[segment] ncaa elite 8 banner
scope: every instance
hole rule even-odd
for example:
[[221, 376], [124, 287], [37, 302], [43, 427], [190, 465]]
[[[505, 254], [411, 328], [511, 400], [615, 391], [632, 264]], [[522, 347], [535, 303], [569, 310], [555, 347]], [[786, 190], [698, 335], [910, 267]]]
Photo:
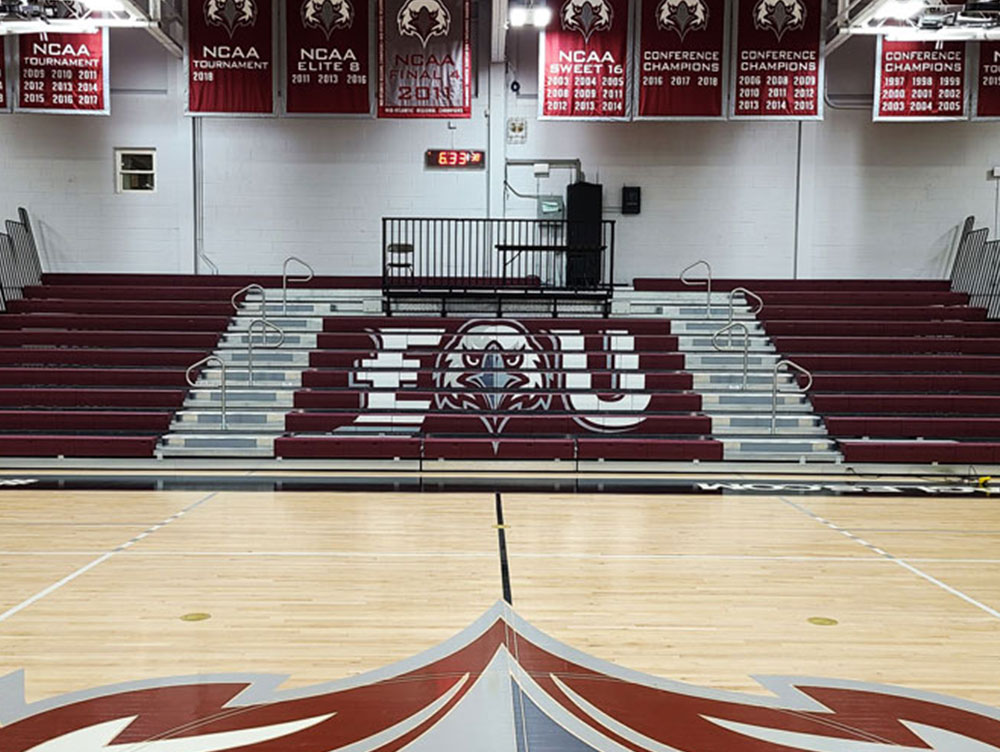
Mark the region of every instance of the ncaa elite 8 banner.
[[378, 91], [378, 118], [467, 118], [471, 116], [471, 69], [468, 0], [378, 0], [378, 46], [379, 68]]
[[822, 118], [823, 67], [822, 59], [823, 33], [823, 0], [736, 0], [736, 16], [731, 93], [731, 116], [738, 119], [762, 119], [801, 120]]
[[271, 0], [188, 0], [188, 114], [225, 114], [268, 115], [274, 113], [273, 9]]
[[539, 85], [539, 118], [544, 119], [572, 119], [625, 120], [631, 116], [630, 88], [628, 84], [629, 60], [629, 24], [630, 8], [628, 0], [563, 0], [555, 9], [555, 18], [540, 38]]
[[727, 0], [639, 0], [639, 30], [637, 118], [669, 119], [724, 118], [725, 81], [727, 61]]

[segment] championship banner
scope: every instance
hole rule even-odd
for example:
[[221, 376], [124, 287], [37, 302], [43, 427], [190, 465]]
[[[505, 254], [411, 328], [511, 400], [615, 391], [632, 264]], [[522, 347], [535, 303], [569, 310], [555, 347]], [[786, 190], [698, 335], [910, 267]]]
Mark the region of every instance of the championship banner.
[[378, 118], [471, 118], [470, 0], [378, 0]]
[[639, 9], [639, 41], [637, 83], [637, 119], [687, 119], [724, 118], [725, 80], [727, 73], [727, 0], [637, 0]]
[[370, 99], [369, 0], [285, 0], [285, 41], [286, 59], [284, 111], [289, 114], [369, 114], [371, 110]]
[[23, 34], [18, 36], [18, 78], [16, 111], [64, 114], [87, 114], [108, 115], [110, 111], [108, 96], [108, 35], [102, 30], [90, 34], [62, 33]]
[[737, 0], [731, 102], [731, 116], [738, 119], [817, 120], [822, 118], [823, 68], [823, 0]]
[[980, 42], [978, 48], [977, 81], [972, 89], [974, 100], [972, 115], [973, 120], [991, 120], [1000, 119], [1000, 42]]
[[6, 74], [6, 36], [0, 38], [0, 112], [10, 112], [10, 98], [8, 90], [8, 82]]
[[544, 119], [624, 120], [632, 116], [628, 78], [630, 68], [629, 51], [629, 26], [630, 8], [628, 0], [563, 0], [556, 12], [558, 16], [539, 39], [539, 118]]
[[873, 120], [878, 121], [888, 120], [903, 121], [959, 120], [968, 118], [965, 93], [966, 49], [965, 42], [906, 41], [889, 41], [880, 35], [878, 41]]
[[189, 0], [187, 63], [188, 73], [188, 114], [270, 115], [274, 113], [273, 12], [271, 0]]

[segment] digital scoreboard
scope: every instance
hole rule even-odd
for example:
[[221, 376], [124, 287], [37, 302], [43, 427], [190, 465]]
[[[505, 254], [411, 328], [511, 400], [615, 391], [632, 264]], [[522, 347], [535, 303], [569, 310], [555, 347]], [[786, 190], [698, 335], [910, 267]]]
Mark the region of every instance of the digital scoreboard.
[[425, 167], [437, 169], [485, 169], [486, 157], [484, 150], [427, 149], [425, 153]]

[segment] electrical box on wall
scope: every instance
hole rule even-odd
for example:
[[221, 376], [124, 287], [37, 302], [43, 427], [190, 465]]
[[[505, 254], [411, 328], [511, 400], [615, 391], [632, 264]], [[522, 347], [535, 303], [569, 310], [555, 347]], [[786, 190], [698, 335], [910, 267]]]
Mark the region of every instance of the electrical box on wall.
[[554, 221], [562, 221], [565, 217], [565, 204], [562, 196], [556, 195], [541, 195], [537, 197], [537, 217], [539, 220]]
[[641, 188], [638, 186], [623, 186], [622, 191], [622, 214], [627, 215], [635, 215], [640, 213], [641, 207]]

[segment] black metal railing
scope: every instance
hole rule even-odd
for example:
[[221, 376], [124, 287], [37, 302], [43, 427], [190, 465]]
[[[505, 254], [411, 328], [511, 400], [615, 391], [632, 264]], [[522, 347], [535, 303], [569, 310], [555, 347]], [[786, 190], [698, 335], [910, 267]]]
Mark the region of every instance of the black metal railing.
[[0, 310], [7, 311], [7, 302], [23, 297], [23, 289], [28, 286], [40, 284], [42, 269], [35, 237], [27, 211], [23, 208], [18, 208], [18, 220], [7, 220], [4, 227], [6, 232], [0, 234]]
[[592, 292], [610, 292], [613, 286], [615, 225], [614, 221], [573, 222], [517, 219], [402, 218], [382, 218], [382, 263], [384, 291], [389, 294], [396, 292], [486, 292], [507, 293], [516, 291], [545, 293]]
[[974, 229], [975, 220], [973, 216], [968, 216], [963, 224], [955, 257], [950, 274], [951, 287], [952, 291], [968, 293], [970, 306], [986, 308], [988, 320], [1000, 318], [1000, 239], [988, 240], [989, 228]]

